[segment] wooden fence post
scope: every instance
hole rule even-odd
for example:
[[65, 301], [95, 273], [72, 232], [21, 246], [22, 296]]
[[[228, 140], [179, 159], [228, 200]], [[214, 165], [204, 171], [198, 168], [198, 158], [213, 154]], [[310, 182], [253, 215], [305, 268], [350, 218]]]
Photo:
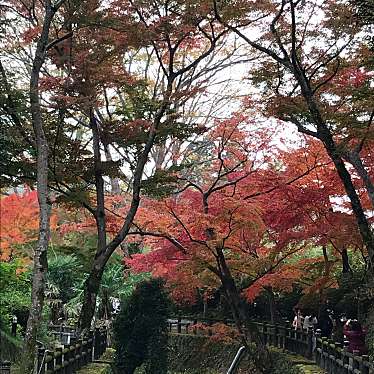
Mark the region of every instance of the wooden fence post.
[[54, 370], [54, 352], [49, 351], [45, 351], [47, 352], [45, 356], [45, 366], [47, 371], [49, 372], [53, 372]]
[[8, 361], [0, 361], [0, 374], [10, 374], [11, 367], [11, 363]]
[[83, 339], [81, 338], [79, 339], [78, 339], [76, 347], [77, 347], [76, 353], [77, 363], [77, 364], [79, 370], [84, 364], [83, 359], [84, 359], [83, 354]]
[[72, 343], [69, 347], [69, 357], [70, 369], [69, 373], [74, 373], [75, 371], [75, 356], [76, 348], [75, 343]]
[[43, 374], [45, 373], [45, 349], [43, 348], [38, 348], [38, 373]]
[[93, 361], [93, 332], [91, 329], [88, 333], [88, 363]]
[[268, 325], [268, 344], [272, 346], [275, 346], [275, 332], [276, 330], [274, 326], [272, 325]]
[[265, 346], [268, 342], [267, 329], [267, 326], [265, 322], [262, 323], [262, 329], [263, 339]]
[[98, 327], [95, 327], [94, 334], [94, 350], [93, 359], [96, 360], [99, 356], [99, 337], [100, 331]]
[[284, 346], [285, 350], [290, 350], [291, 342], [291, 333], [292, 329], [290, 327], [286, 327], [285, 330], [285, 339]]
[[315, 341], [314, 352], [314, 356], [315, 360], [320, 367], [321, 357], [320, 353], [321, 345], [321, 330], [319, 329], [317, 329], [315, 333]]
[[182, 317], [178, 316], [177, 325], [177, 332], [180, 333], [181, 333], [181, 327], [182, 329], [181, 324], [181, 318]]
[[279, 330], [280, 336], [280, 348], [283, 350], [287, 349], [286, 348], [286, 340], [287, 328], [284, 326], [280, 326]]
[[309, 330], [307, 334], [307, 347], [306, 356], [308, 359], [312, 359], [313, 357], [313, 331], [311, 330]]
[[60, 373], [61, 371], [62, 373], [62, 367], [63, 369], [62, 363], [63, 357], [63, 348], [61, 347], [57, 347], [54, 356], [55, 360], [54, 367], [55, 365], [55, 370]]
[[[360, 368], [359, 368], [362, 374], [369, 374], [369, 366], [364, 364], [366, 363], [365, 362], [369, 363], [369, 356], [365, 355], [362, 355], [361, 358], [360, 364]], [[373, 367], [373, 371], [374, 373], [374, 369]]]
[[326, 368], [326, 362], [325, 357], [326, 359], [325, 350], [325, 339], [327, 338], [322, 337], [321, 340], [321, 368], [324, 369]]
[[86, 335], [82, 343], [82, 358], [83, 366], [88, 364], [88, 354], [89, 356], [88, 349], [88, 339]]

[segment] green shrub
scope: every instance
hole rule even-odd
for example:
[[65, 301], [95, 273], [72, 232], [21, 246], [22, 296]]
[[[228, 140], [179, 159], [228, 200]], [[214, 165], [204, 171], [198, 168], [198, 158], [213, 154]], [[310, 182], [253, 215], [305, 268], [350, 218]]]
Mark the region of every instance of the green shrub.
[[121, 310], [114, 323], [113, 327], [116, 352], [115, 365], [118, 374], [133, 374], [136, 368], [141, 366], [144, 363], [146, 374], [166, 374], [167, 370], [167, 320], [170, 302], [161, 279], [153, 279], [139, 283], [132, 295], [121, 306]]
[[[31, 290], [30, 271], [18, 271], [23, 267], [21, 261], [17, 260], [13, 260], [9, 262], [0, 262], [0, 293], [1, 297], [0, 308], [0, 326], [2, 330], [9, 331], [10, 329], [12, 316], [17, 314], [18, 318], [22, 315], [27, 315], [29, 306], [31, 301]], [[21, 322], [19, 318], [19, 323]]]
[[366, 323], [366, 324], [368, 328], [367, 330], [366, 343], [368, 347], [369, 354], [372, 361], [374, 360], [374, 305], [369, 311], [367, 316]]
[[273, 351], [272, 350], [271, 355], [273, 366], [271, 372], [271, 374], [285, 374], [283, 373], [292, 374], [301, 374], [300, 370], [288, 359], [286, 354], [282, 352]]
[[8, 333], [7, 332], [0, 329], [0, 359], [3, 360], [8, 360], [14, 362], [18, 361], [19, 360], [22, 349], [22, 342], [18, 339], [12, 336]]

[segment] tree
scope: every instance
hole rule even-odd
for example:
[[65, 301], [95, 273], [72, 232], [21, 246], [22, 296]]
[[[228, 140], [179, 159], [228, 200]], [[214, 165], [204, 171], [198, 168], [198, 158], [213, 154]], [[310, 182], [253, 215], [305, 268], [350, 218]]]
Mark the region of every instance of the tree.
[[[110, 22], [115, 23], [113, 29], [120, 38], [126, 31], [135, 39], [134, 43], [143, 46], [152, 46], [159, 68], [163, 75], [161, 86], [162, 90], [160, 96], [151, 111], [142, 112], [143, 117], [128, 121], [122, 129], [125, 135], [124, 139], [135, 148], [135, 157], [132, 163], [133, 173], [131, 188], [132, 197], [124, 222], [109, 243], [107, 243], [104, 178], [104, 164], [101, 158], [100, 149], [108, 144], [104, 137], [106, 129], [99, 113], [94, 107], [85, 107], [84, 112], [89, 121], [89, 126], [92, 132], [94, 155], [94, 168], [96, 199], [96, 209], [85, 204], [97, 221], [98, 245], [91, 272], [86, 282], [85, 295], [80, 318], [81, 329], [89, 328], [95, 308], [96, 298], [104, 268], [111, 255], [122, 242], [130, 229], [131, 223], [139, 205], [141, 184], [144, 168], [151, 150], [158, 136], [162, 136], [164, 130], [173, 118], [172, 103], [185, 95], [191, 95], [190, 91], [185, 93], [182, 88], [183, 77], [190, 79], [188, 75], [203, 60], [212, 53], [217, 42], [223, 34], [219, 29], [215, 31], [214, 20], [208, 20], [203, 16], [199, 14], [199, 8], [183, 5], [186, 13], [197, 12], [198, 16], [193, 16], [188, 24], [187, 17], [175, 11], [176, 4], [170, 4], [162, 8], [162, 4], [154, 3], [151, 8], [146, 10], [142, 2], [126, 2], [110, 13]], [[180, 59], [180, 53], [190, 46], [194, 38], [202, 38], [201, 44], [196, 49], [197, 55], [184, 63]], [[89, 92], [81, 92], [85, 97], [96, 97], [94, 77], [86, 75], [83, 80]], [[144, 30], [141, 40], [137, 39], [139, 29]], [[170, 20], [163, 18], [161, 11], [169, 14]], [[131, 34], [136, 28], [137, 36]], [[113, 115], [108, 111], [109, 118]], [[181, 28], [186, 22], [185, 29]], [[208, 24], [202, 26], [206, 20]], [[112, 139], [121, 139], [115, 138], [112, 134]], [[126, 27], [122, 26], [125, 21]]]
[[[171, 287], [173, 296], [180, 299], [193, 296], [194, 288], [205, 286], [216, 288], [221, 287], [230, 307], [239, 332], [244, 336], [244, 343], [248, 345], [245, 335], [249, 330], [257, 340], [259, 352], [264, 349], [263, 344], [251, 327], [247, 326], [247, 314], [242, 302], [240, 282], [246, 284], [243, 289], [270, 273], [289, 256], [300, 248], [291, 248], [286, 244], [277, 246], [276, 241], [267, 240], [266, 229], [261, 212], [264, 206], [251, 198], [262, 194], [257, 188], [273, 191], [282, 180], [282, 174], [278, 177], [267, 169], [276, 153], [269, 145], [271, 140], [261, 129], [257, 129], [248, 117], [237, 114], [232, 118], [217, 124], [207, 135], [212, 147], [212, 154], [199, 162], [205, 164], [201, 174], [195, 174], [190, 169], [187, 175], [176, 173], [178, 184], [170, 197], [145, 201], [137, 214], [132, 234], [147, 238], [144, 243], [154, 250], [145, 254], [134, 255], [125, 262], [135, 269], [142, 271], [152, 269], [154, 275], [165, 277]], [[263, 366], [263, 354], [257, 363], [264, 370], [268, 370]]]
[[[36, 336], [41, 317], [44, 299], [45, 275], [47, 268], [47, 251], [49, 239], [50, 223], [50, 199], [48, 195], [48, 145], [43, 122], [40, 100], [39, 75], [46, 58], [48, 50], [61, 41], [60, 39], [50, 40], [50, 30], [54, 17], [65, 1], [61, 0], [55, 3], [48, 1], [39, 8], [34, 4], [29, 8], [27, 4], [21, 4], [10, 2], [7, 7], [7, 17], [16, 14], [24, 21], [22, 27], [25, 32], [33, 32], [36, 42], [34, 54], [31, 59], [28, 96], [30, 107], [30, 117], [34, 132], [34, 149], [37, 154], [37, 165], [36, 169], [39, 207], [39, 229], [38, 242], [34, 252], [34, 263], [32, 293], [32, 301], [26, 334], [23, 367], [25, 373], [32, 373], [36, 364]], [[13, 105], [15, 101], [7, 85], [7, 79], [1, 64], [2, 82], [7, 90], [7, 112], [16, 124], [23, 136], [26, 132], [22, 128], [18, 114]], [[35, 26], [36, 14], [42, 14], [39, 27]]]
[[[333, 163], [350, 201], [362, 239], [368, 252], [369, 274], [373, 275], [374, 247], [374, 236], [365, 213], [365, 200], [359, 198], [354, 181], [354, 174], [347, 166], [345, 161], [351, 163], [360, 179], [373, 206], [374, 200], [370, 162], [365, 162], [366, 149], [370, 149], [373, 114], [371, 102], [373, 93], [367, 62], [367, 47], [362, 41], [360, 33], [362, 29], [356, 20], [350, 4], [343, 2], [328, 1], [321, 5], [317, 1], [302, 2], [271, 1], [264, 4], [243, 1], [237, 11], [233, 11], [224, 2], [214, 1], [214, 10], [216, 15], [224, 25], [238, 35], [255, 51], [261, 53], [263, 67], [256, 66], [251, 72], [254, 81], [260, 83], [269, 98], [268, 112], [282, 120], [294, 123], [300, 132], [316, 138], [322, 143]], [[260, 36], [255, 40], [248, 36], [245, 27], [255, 27], [261, 23]], [[317, 8], [321, 15], [322, 23], [316, 15]], [[359, 68], [356, 61], [360, 61]], [[291, 78], [292, 84], [288, 83]]]
[[[207, 135], [212, 145], [212, 157], [200, 160], [199, 165], [204, 164], [203, 168], [189, 169], [186, 176], [182, 171], [176, 172], [171, 196], [145, 200], [135, 219], [132, 234], [143, 237], [144, 245], [154, 250], [133, 256], [125, 262], [136, 271], [149, 271], [166, 279], [175, 300], [193, 299], [196, 288], [209, 287], [213, 289], [222, 288], [240, 332], [245, 331], [246, 311], [241, 300], [243, 296], [251, 302], [264, 290], [271, 294], [275, 291], [291, 291], [294, 285], [301, 285], [307, 292], [322, 291], [336, 284], [333, 268], [340, 262], [340, 255], [349, 248], [362, 248], [362, 242], [358, 231], [352, 230], [353, 216], [338, 210], [347, 205], [342, 201], [332, 202], [331, 198], [344, 192], [325, 150], [316, 141], [308, 141], [303, 147], [282, 151], [270, 145], [272, 140], [261, 128], [256, 130], [248, 117], [236, 114], [232, 119], [219, 123]], [[329, 258], [326, 247], [336, 255]]]
[[[44, 144], [50, 143], [49, 164], [49, 188], [58, 193], [57, 200], [85, 207], [93, 216], [97, 223], [98, 244], [92, 272], [87, 280], [85, 301], [83, 305], [80, 324], [83, 329], [89, 326], [95, 306], [96, 295], [105, 264], [126, 235], [139, 203], [141, 183], [143, 172], [154, 143], [165, 142], [169, 134], [190, 133], [195, 130], [177, 122], [177, 104], [192, 97], [200, 88], [192, 82], [205, 78], [197, 68], [213, 51], [217, 43], [225, 33], [216, 27], [214, 18], [206, 18], [203, 5], [180, 2], [171, 3], [155, 2], [148, 14], [148, 5], [142, 2], [104, 3], [86, 1], [82, 3], [65, 3], [61, 9], [61, 17], [55, 19], [47, 45], [39, 44], [38, 67], [34, 72], [33, 85], [39, 84], [35, 82], [36, 70], [40, 72], [40, 89], [45, 106], [41, 110], [49, 116], [44, 118]], [[27, 71], [31, 62], [24, 48], [25, 43], [33, 45], [38, 40], [39, 26], [43, 20], [42, 12], [26, 5], [20, 9], [16, 5], [8, 7], [17, 25], [12, 39], [6, 45], [6, 58], [14, 60]], [[133, 196], [126, 219], [120, 231], [107, 244], [105, 209], [105, 176], [116, 182], [123, 173], [120, 169], [122, 162], [127, 163], [131, 175], [125, 181]], [[35, 139], [29, 136], [29, 126], [33, 119], [26, 117], [25, 126], [21, 126], [23, 113], [18, 107], [18, 90], [11, 90], [9, 75], [3, 68], [2, 83], [6, 89], [4, 114], [24, 143], [35, 149]], [[144, 74], [145, 80], [130, 71], [131, 57], [134, 53], [146, 53], [150, 58], [145, 61]], [[35, 181], [35, 169], [25, 167], [22, 171], [9, 169], [10, 181], [24, 179]], [[153, 83], [148, 74], [154, 64], [157, 74]], [[48, 58], [48, 63], [40, 70], [40, 57]], [[113, 149], [120, 160], [116, 162], [112, 157]], [[95, 192], [96, 198], [92, 200], [91, 189]], [[102, 150], [107, 160], [102, 160]], [[179, 13], [179, 8], [184, 10], [184, 14]], [[27, 156], [32, 159], [31, 150]]]

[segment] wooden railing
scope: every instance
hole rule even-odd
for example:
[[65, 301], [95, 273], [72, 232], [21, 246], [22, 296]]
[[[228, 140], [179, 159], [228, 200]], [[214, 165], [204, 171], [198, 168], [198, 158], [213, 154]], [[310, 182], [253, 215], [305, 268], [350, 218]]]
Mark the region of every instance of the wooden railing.
[[69, 345], [76, 337], [76, 327], [66, 326], [62, 324], [63, 325], [49, 325], [48, 327], [52, 335], [62, 343], [60, 344]]
[[10, 374], [11, 367], [11, 363], [8, 361], [1, 361], [0, 359], [0, 374]]
[[348, 352], [345, 345], [343, 346], [326, 338], [317, 337], [317, 346], [315, 352], [315, 359], [317, 364], [329, 374], [374, 374], [374, 364], [369, 362], [369, 357], [364, 355], [360, 356], [354, 352], [352, 353]]
[[[307, 332], [300, 330], [294, 330], [294, 328], [284, 325], [272, 324], [264, 322], [250, 322], [257, 330], [264, 343], [293, 353], [301, 355], [310, 360], [314, 360], [319, 367], [323, 369], [329, 374], [374, 374], [374, 364], [369, 361], [369, 357], [364, 355], [360, 356], [357, 352], [350, 353], [347, 349], [347, 344], [343, 345], [326, 338], [321, 337], [320, 330]], [[208, 327], [216, 323], [224, 323], [231, 326], [235, 326], [232, 320], [199, 319], [191, 317], [177, 317], [168, 321], [169, 325], [169, 331], [173, 333], [199, 334], [212, 335], [214, 330]], [[203, 322], [208, 328], [200, 329], [197, 326]]]
[[[203, 334], [212, 335], [212, 329], [208, 328], [215, 323], [223, 323], [229, 326], [235, 326], [234, 321], [229, 319], [225, 319], [201, 318], [187, 317], [179, 316], [168, 320], [168, 326], [169, 332], [183, 333], [188, 334]], [[203, 324], [209, 327], [203, 330], [197, 327], [198, 324]]]
[[67, 345], [63, 345], [52, 351], [39, 348], [38, 353], [38, 374], [50, 374], [54, 373], [65, 374], [70, 374], [74, 373], [81, 368], [91, 362], [99, 358], [105, 351], [107, 344], [107, 333], [106, 329], [102, 329], [96, 328], [95, 331], [91, 331], [86, 337], [79, 339], [73, 339], [74, 341]]

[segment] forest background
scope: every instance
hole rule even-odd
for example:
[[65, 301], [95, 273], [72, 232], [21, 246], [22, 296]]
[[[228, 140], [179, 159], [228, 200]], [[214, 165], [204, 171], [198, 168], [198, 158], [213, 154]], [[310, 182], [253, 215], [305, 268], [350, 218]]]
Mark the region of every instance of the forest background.
[[228, 309], [240, 330], [250, 308], [267, 300], [271, 320], [277, 319], [281, 303], [287, 304], [283, 313], [287, 317], [291, 309], [303, 294], [306, 308], [314, 309], [328, 298], [336, 297], [335, 308], [370, 319], [374, 268], [374, 236], [372, 227], [374, 204], [373, 165], [373, 1], [364, 1], [180, 1], [48, 1], [43, 2], [7, 1], [1, 8], [1, 108], [1, 134], [2, 190], [1, 209], [1, 291], [8, 296], [3, 304], [2, 326], [8, 326], [12, 313], [28, 319], [25, 336], [25, 366], [34, 364], [36, 341], [43, 317], [55, 321], [63, 304], [66, 316], [76, 319], [82, 332], [89, 328], [96, 312], [102, 316], [109, 313], [110, 298], [128, 295], [136, 282], [151, 275], [163, 277], [177, 305], [200, 304]]

